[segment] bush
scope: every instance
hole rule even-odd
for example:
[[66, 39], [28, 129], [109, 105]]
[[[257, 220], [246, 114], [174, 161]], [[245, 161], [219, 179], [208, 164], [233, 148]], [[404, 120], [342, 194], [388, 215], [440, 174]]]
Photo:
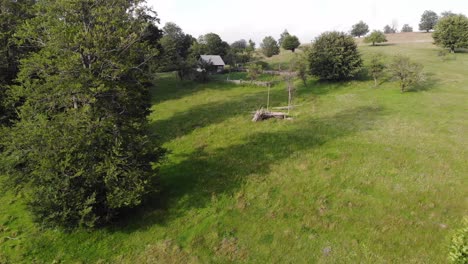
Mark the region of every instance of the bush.
[[277, 42], [273, 37], [269, 36], [264, 38], [261, 44], [262, 53], [267, 57], [271, 57], [275, 55], [279, 54], [280, 51], [279, 46]]
[[436, 44], [441, 47], [450, 49], [453, 54], [457, 48], [468, 48], [468, 18], [463, 15], [452, 15], [443, 18], [439, 21], [435, 27], [435, 30], [433, 34], [434, 39]]
[[456, 231], [455, 235], [453, 236], [450, 248], [449, 259], [451, 263], [458, 264], [467, 264], [468, 262], [468, 217], [465, 217], [464, 222], [464, 227]]
[[296, 52], [295, 51], [300, 45], [299, 39], [295, 36], [289, 35], [282, 41], [282, 47], [286, 50], [291, 50], [292, 52]]
[[310, 68], [310, 73], [319, 78], [325, 80], [342, 80], [356, 77], [360, 72], [362, 65], [362, 60], [356, 44], [352, 37], [342, 32], [326, 32], [316, 38], [311, 49], [308, 57]]
[[376, 43], [380, 43], [387, 42], [387, 40], [385, 35], [383, 32], [376, 30], [375, 30], [367, 37], [364, 40], [365, 43], [372, 43], [373, 46], [377, 45], [376, 44]]
[[412, 86], [414, 86], [420, 83], [424, 80], [424, 74], [422, 73], [423, 67], [422, 65], [411, 61], [409, 57], [403, 56], [396, 56], [393, 61], [390, 65], [389, 69], [395, 79], [399, 81], [400, 85], [401, 92], [406, 92]]

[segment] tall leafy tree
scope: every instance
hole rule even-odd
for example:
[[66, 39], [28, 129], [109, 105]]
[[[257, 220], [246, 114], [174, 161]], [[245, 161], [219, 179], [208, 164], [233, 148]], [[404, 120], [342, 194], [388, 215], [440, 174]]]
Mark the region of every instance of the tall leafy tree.
[[264, 38], [261, 44], [262, 53], [267, 57], [271, 57], [275, 55], [279, 54], [280, 51], [279, 46], [277, 42], [273, 37], [269, 36], [268, 36]]
[[279, 46], [282, 46], [282, 44], [285, 38], [291, 35], [290, 34], [288, 31], [288, 30], [285, 29], [283, 32], [283, 34], [282, 32], [278, 41]]
[[14, 124], [8, 139], [0, 143], [5, 148], [4, 159], [1, 165], [9, 176], [10, 183], [24, 188], [29, 194], [29, 204], [37, 220], [46, 224], [70, 227], [80, 226], [93, 226], [106, 223], [115, 217], [121, 209], [137, 206], [152, 189], [153, 171], [151, 162], [157, 162], [160, 151], [150, 143], [147, 133], [146, 119], [150, 103], [148, 86], [142, 85], [148, 80], [149, 64], [158, 54], [148, 30], [157, 24], [156, 13], [144, 6], [142, 1], [112, 0], [38, 0], [36, 5], [38, 14], [16, 35], [24, 42], [29, 42], [39, 46], [40, 50], [22, 61], [14, 95], [25, 98], [24, 103], [19, 109], [20, 120]]
[[213, 55], [220, 55], [224, 59], [227, 54], [228, 54], [229, 50], [230, 47], [228, 43], [222, 40], [220, 36], [214, 33], [208, 33], [208, 34], [201, 36], [198, 41], [201, 46], [200, 55], [204, 54]]
[[459, 15], [453, 15], [444, 17], [440, 19], [435, 28], [433, 35], [436, 44], [442, 47], [447, 48], [453, 53], [455, 52], [457, 48], [468, 48], [468, 18], [461, 14]]
[[312, 75], [324, 80], [339, 80], [350, 79], [357, 76], [361, 70], [362, 64], [362, 60], [355, 41], [351, 36], [341, 32], [326, 32], [317, 37], [314, 42], [308, 57], [310, 67], [310, 71]]
[[369, 26], [365, 23], [362, 21], [361, 21], [354, 25], [353, 26], [351, 31], [351, 35], [357, 37], [365, 36], [369, 31]]
[[286, 37], [285, 38], [282, 43], [282, 47], [286, 50], [290, 50], [293, 52], [300, 46], [300, 42], [298, 38], [296, 36], [290, 35]]
[[192, 45], [195, 40], [191, 35], [185, 34], [179, 26], [172, 22], [168, 22], [163, 28], [163, 36], [160, 41], [162, 51], [159, 57], [159, 70], [164, 71], [180, 71], [183, 66], [187, 60], [190, 53], [190, 49]]
[[419, 30], [428, 32], [434, 28], [437, 23], [438, 19], [439, 19], [437, 13], [433, 12], [435, 11], [426, 10], [421, 17], [421, 20], [419, 26]]

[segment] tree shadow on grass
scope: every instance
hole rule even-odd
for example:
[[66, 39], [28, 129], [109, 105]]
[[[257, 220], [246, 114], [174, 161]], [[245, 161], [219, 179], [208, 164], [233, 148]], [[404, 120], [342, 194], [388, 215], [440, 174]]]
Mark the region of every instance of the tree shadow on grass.
[[188, 95], [208, 89], [225, 90], [231, 89], [236, 87], [236, 85], [231, 83], [227, 83], [220, 81], [213, 80], [209, 82], [204, 83], [200, 83], [192, 81], [178, 80], [175, 76], [175, 74], [165, 73], [158, 77], [153, 87], [150, 91], [152, 98], [151, 104], [159, 103], [164, 101], [180, 99]]
[[[161, 170], [161, 185], [162, 193], [144, 206], [139, 209], [139, 213], [133, 214], [126, 232], [130, 232], [150, 227], [155, 224], [163, 224], [171, 219], [183, 216], [188, 209], [205, 207], [210, 202], [212, 195], [226, 194], [231, 196], [251, 176], [264, 177], [270, 172], [273, 165], [278, 164], [295, 153], [316, 148], [328, 142], [360, 131], [372, 129], [375, 120], [384, 113], [381, 107], [360, 107], [341, 112], [329, 117], [319, 118], [292, 123], [290, 129], [278, 132], [262, 132], [248, 136], [245, 143], [208, 151], [203, 148], [199, 148], [183, 157], [181, 162], [164, 165]], [[170, 214], [160, 208], [168, 208], [177, 203], [177, 208], [170, 209]]]
[[[185, 135], [189, 134], [198, 128], [202, 128], [215, 124], [220, 123], [229, 118], [240, 115], [250, 120], [253, 111], [266, 106], [267, 96], [267, 88], [262, 89], [258, 91], [233, 100], [222, 101], [200, 105], [183, 112], [178, 113], [168, 119], [158, 120], [150, 124], [150, 129], [156, 133], [163, 143]], [[286, 104], [287, 94], [280, 89], [272, 89], [270, 96], [270, 104], [275, 105], [280, 104], [283, 97]]]

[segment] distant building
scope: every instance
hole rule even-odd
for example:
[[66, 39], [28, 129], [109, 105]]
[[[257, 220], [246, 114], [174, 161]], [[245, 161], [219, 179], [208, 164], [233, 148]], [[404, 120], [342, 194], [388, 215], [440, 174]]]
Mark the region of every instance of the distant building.
[[211, 63], [213, 67], [214, 67], [216, 72], [221, 72], [224, 70], [225, 64], [221, 56], [217, 55], [201, 55], [200, 57], [200, 61], [202, 61], [206, 63]]

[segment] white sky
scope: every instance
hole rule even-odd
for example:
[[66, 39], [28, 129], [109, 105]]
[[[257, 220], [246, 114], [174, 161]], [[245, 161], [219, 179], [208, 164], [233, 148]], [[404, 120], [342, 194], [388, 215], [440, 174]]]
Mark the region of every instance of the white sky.
[[322, 32], [332, 30], [349, 31], [352, 25], [363, 19], [371, 28], [382, 30], [386, 24], [391, 25], [393, 20], [397, 20], [399, 29], [408, 22], [417, 31], [421, 14], [426, 10], [433, 10], [439, 14], [444, 11], [468, 14], [468, 0], [285, 0], [281, 1], [267, 0], [146, 0], [157, 12], [163, 26], [167, 22], [173, 22], [180, 26], [185, 32], [197, 38], [201, 35], [212, 32], [220, 35], [222, 39], [230, 43], [240, 39], [252, 39], [258, 44], [265, 36], [272, 35], [276, 40], [284, 29], [299, 37], [302, 43], [308, 43]]

